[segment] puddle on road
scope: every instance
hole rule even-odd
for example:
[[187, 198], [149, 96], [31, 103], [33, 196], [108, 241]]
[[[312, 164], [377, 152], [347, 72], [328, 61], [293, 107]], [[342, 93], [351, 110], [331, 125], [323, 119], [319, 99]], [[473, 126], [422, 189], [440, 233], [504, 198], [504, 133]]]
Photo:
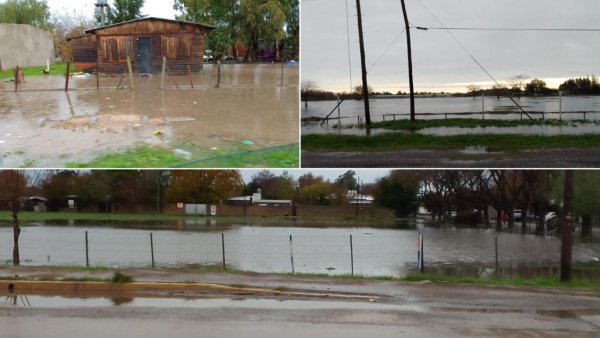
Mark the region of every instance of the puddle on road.
[[[73, 91], [0, 92], [0, 154], [4, 166], [18, 167], [24, 165], [26, 160], [34, 162], [35, 166], [61, 167], [68, 162], [87, 162], [104, 153], [124, 150], [145, 144], [160, 146], [170, 149], [182, 148], [187, 151], [202, 150], [227, 150], [240, 145], [243, 140], [251, 140], [257, 149], [298, 142], [298, 95], [297, 91], [298, 67], [288, 67], [284, 73], [284, 86], [280, 87], [281, 65], [223, 65], [223, 88], [214, 88], [214, 71], [209, 64], [205, 72], [193, 75], [195, 90], [176, 90], [170, 79], [165, 79], [166, 90], [160, 90], [160, 77], [135, 79], [136, 90], [115, 90], [119, 78], [100, 78], [102, 90], [95, 91], [95, 78], [79, 78], [70, 80]], [[64, 85], [64, 77], [29, 77], [25, 85], [27, 89], [60, 88]], [[190, 86], [188, 76], [176, 77], [180, 86]]]
[[259, 309], [274, 310], [333, 310], [338, 309], [361, 310], [389, 310], [423, 312], [427, 310], [423, 307], [416, 306], [373, 303], [365, 301], [360, 302], [336, 301], [325, 300], [321, 301], [265, 299], [247, 299], [243, 298], [235, 299], [212, 299], [152, 298], [126, 298], [122, 297], [112, 298], [75, 298], [52, 296], [0, 295], [0, 307], [4, 307], [53, 308], [94, 307], [110, 307], [114, 306], [133, 307], [178, 308], [206, 309], [227, 308]]

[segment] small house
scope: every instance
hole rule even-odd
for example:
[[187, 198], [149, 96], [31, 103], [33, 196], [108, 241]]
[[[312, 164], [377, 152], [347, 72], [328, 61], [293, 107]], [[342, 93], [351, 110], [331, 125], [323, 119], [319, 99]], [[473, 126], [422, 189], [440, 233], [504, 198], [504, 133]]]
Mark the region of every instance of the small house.
[[127, 58], [131, 58], [133, 71], [139, 73], [157, 73], [161, 71], [163, 57], [166, 57], [169, 69], [174, 73], [184, 73], [188, 71], [188, 67], [193, 73], [202, 70], [206, 36], [215, 26], [185, 21], [148, 17], [92, 29], [85, 31], [85, 35], [69, 39], [71, 45], [73, 61], [77, 69], [86, 69], [97, 68], [99, 73], [112, 74], [121, 74], [127, 72]]

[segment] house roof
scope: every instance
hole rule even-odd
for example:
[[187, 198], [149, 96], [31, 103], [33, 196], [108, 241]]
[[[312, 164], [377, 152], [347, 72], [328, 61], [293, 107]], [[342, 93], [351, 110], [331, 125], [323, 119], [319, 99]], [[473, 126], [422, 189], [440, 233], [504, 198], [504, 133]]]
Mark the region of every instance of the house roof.
[[168, 19], [152, 17], [144, 17], [114, 24], [101, 27], [98, 27], [85, 31], [85, 34], [90, 34], [96, 32], [96, 31], [114, 27], [141, 21], [150, 20], [164, 21], [167, 22], [183, 24], [194, 25], [202, 27], [209, 29], [213, 29], [217, 27], [211, 25], [189, 21], [177, 20]]

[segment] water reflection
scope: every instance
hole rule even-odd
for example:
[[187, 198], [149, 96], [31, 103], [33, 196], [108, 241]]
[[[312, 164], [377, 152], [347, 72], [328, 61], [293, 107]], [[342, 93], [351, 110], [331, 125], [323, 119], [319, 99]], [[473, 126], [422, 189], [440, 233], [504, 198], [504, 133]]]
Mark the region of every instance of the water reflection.
[[[91, 266], [148, 267], [151, 263], [151, 250], [149, 232], [153, 233], [154, 256], [157, 266], [172, 267], [187, 265], [221, 265], [223, 256], [221, 234], [224, 234], [226, 263], [229, 268], [260, 272], [291, 272], [289, 235], [293, 236], [295, 272], [344, 274], [351, 273], [351, 257], [354, 262], [354, 273], [364, 275], [383, 275], [402, 276], [408, 273], [417, 260], [415, 242], [419, 232], [424, 234], [426, 266], [447, 264], [492, 267], [495, 261], [494, 242], [498, 236], [500, 266], [556, 266], [560, 260], [560, 240], [554, 237], [501, 233], [488, 229], [446, 227], [434, 228], [423, 224], [399, 223], [392, 228], [352, 227], [337, 227], [259, 226], [236, 224], [202, 224], [158, 223], [152, 225], [136, 223], [108, 225], [99, 223], [89, 224], [78, 222], [77, 226], [25, 224], [21, 236], [21, 256], [26, 265], [85, 265], [85, 231], [89, 232], [89, 257]], [[577, 243], [573, 247], [573, 260], [585, 262], [600, 258], [600, 243]], [[0, 261], [11, 258], [11, 229], [3, 226], [0, 230]], [[353, 238], [353, 257], [350, 256], [350, 234]]]

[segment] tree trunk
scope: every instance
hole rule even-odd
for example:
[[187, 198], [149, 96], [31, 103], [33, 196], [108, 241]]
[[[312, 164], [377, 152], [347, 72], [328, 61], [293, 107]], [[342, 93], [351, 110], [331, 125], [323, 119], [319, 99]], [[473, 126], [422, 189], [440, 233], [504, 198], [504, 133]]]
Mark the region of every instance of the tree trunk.
[[582, 221], [581, 238], [584, 239], [591, 239], [593, 235], [592, 232], [592, 215], [583, 215], [582, 217]]
[[489, 210], [487, 206], [484, 206], [483, 209], [483, 213], [484, 223], [486, 227], [489, 227], [490, 225], [489, 214]]
[[496, 210], [496, 231], [498, 231], [498, 232], [502, 230], [502, 223], [501, 214], [501, 210], [497, 209]]
[[563, 214], [561, 218], [561, 269], [560, 280], [564, 282], [567, 281], [571, 281], [572, 277], [572, 248], [573, 240], [572, 236], [573, 220], [573, 201], [574, 183], [575, 179], [574, 175], [574, 171], [570, 170], [565, 171], [564, 192], [564, 205]]
[[18, 216], [16, 212], [13, 212], [13, 241], [14, 239], [13, 246], [13, 264], [14, 266], [18, 266], [20, 265], [20, 261], [19, 244], [18, 245], [19, 238], [21, 231], [19, 223]]

